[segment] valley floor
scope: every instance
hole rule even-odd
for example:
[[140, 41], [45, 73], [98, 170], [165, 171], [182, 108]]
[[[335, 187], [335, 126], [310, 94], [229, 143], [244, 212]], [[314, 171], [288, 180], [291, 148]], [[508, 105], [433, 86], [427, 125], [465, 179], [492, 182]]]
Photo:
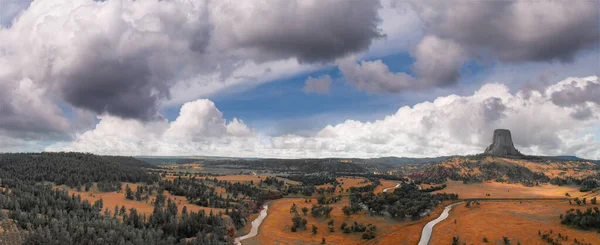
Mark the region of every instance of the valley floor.
[[[495, 182], [475, 183], [465, 184], [461, 181], [455, 181], [450, 180], [446, 181], [447, 187], [434, 193], [457, 193], [461, 199], [480, 198], [484, 199], [487, 198], [570, 198], [565, 194], [568, 193], [571, 198], [587, 195], [589, 193], [580, 192], [578, 186], [559, 186], [548, 184], [543, 184], [539, 186], [529, 187], [519, 184], [512, 184]], [[489, 197], [485, 195], [489, 193]]]
[[548, 244], [538, 233], [547, 234], [555, 239], [559, 233], [563, 236], [568, 236], [567, 240], [561, 241], [562, 244], [573, 244], [575, 238], [582, 243], [600, 244], [600, 234], [595, 231], [585, 231], [572, 228], [561, 224], [559, 216], [572, 207], [584, 210], [597, 205], [588, 204], [584, 206], [571, 205], [566, 201], [481, 201], [479, 205], [472, 205], [468, 208], [463, 204], [453, 207], [448, 218], [434, 227], [430, 244], [451, 244], [455, 236], [460, 237], [460, 244], [485, 244], [482, 239], [487, 238], [490, 244], [501, 244], [504, 236], [510, 239], [512, 244], [519, 244], [538, 245]]
[[[267, 217], [263, 222], [260, 228], [258, 236], [244, 241], [243, 245], [274, 244], [321, 244], [322, 238], [326, 238], [326, 244], [341, 244], [345, 245], [358, 244], [392, 244], [409, 245], [416, 244], [419, 240], [422, 228], [425, 224], [439, 215], [443, 209], [445, 204], [440, 205], [429, 215], [418, 221], [411, 221], [408, 219], [401, 221], [396, 220], [389, 217], [373, 216], [364, 213], [351, 215], [350, 217], [346, 217], [341, 210], [342, 206], [349, 205], [348, 197], [344, 197], [341, 202], [329, 205], [335, 208], [331, 214], [331, 218], [335, 223], [334, 227], [335, 231], [331, 233], [327, 228], [327, 223], [328, 219], [322, 217], [314, 218], [309, 214], [305, 217], [300, 211], [300, 215], [308, 220], [307, 229], [296, 232], [290, 232], [293, 216], [290, 212], [290, 207], [295, 203], [299, 211], [303, 207], [310, 208], [316, 200], [314, 198], [311, 203], [305, 203], [304, 198], [286, 198], [273, 201], [268, 209], [269, 213]], [[365, 224], [375, 224], [377, 227], [377, 237], [371, 240], [365, 240], [361, 238], [361, 233], [355, 233], [345, 234], [340, 229], [340, 225], [344, 222], [351, 224], [355, 221]], [[313, 235], [310, 228], [314, 223], [318, 228], [318, 233]]]

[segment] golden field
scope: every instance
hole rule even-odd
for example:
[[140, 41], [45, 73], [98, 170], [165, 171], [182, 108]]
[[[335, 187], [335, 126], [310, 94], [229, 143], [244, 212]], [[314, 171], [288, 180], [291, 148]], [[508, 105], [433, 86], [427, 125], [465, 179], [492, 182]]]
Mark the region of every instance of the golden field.
[[500, 244], [503, 236], [507, 237], [515, 244], [519, 243], [530, 245], [542, 245], [549, 244], [538, 236], [538, 229], [543, 233], [549, 233], [551, 229], [554, 237], [559, 233], [570, 238], [562, 244], [572, 244], [574, 239], [593, 244], [600, 244], [600, 234], [595, 231], [582, 231], [560, 224], [559, 216], [571, 208], [585, 209], [594, 205], [589, 204], [585, 206], [570, 205], [567, 201], [481, 201], [479, 205], [473, 205], [467, 209], [463, 203], [453, 207], [448, 218], [434, 227], [430, 244], [451, 244], [453, 236], [460, 236], [460, 244], [483, 244], [484, 236], [489, 240], [489, 244]]

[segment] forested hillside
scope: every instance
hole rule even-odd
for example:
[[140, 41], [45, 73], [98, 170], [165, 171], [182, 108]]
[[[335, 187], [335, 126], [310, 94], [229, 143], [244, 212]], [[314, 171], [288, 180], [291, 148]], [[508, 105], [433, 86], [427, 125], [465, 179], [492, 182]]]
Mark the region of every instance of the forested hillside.
[[4, 176], [25, 181], [43, 182], [45, 181], [52, 182], [57, 185], [66, 185], [72, 187], [84, 185], [88, 183], [105, 181], [110, 182], [116, 181], [129, 182], [154, 182], [159, 179], [159, 175], [152, 175], [148, 174], [145, 168], [154, 168], [156, 167], [131, 157], [109, 156], [100, 156], [91, 154], [79, 153], [37, 153], [33, 154], [25, 153], [16, 153], [14, 154], [0, 154], [0, 176]]
[[207, 214], [203, 211], [197, 212], [189, 212], [184, 208], [178, 216], [179, 207], [161, 194], [151, 202], [155, 210], [149, 215], [142, 214], [133, 208], [127, 210], [123, 207], [104, 207], [102, 199], [90, 203], [79, 196], [71, 195], [65, 190], [53, 188], [51, 182], [60, 185], [78, 186], [93, 182], [120, 184], [120, 181], [153, 183], [159, 180], [158, 174], [149, 174], [145, 168], [153, 167], [138, 160], [127, 157], [114, 157], [75, 153], [43, 153], [39, 154], [0, 154], [0, 178], [1, 182], [0, 209], [0, 218], [5, 222], [14, 223], [21, 231], [24, 244], [132, 244], [136, 245], [163, 244], [232, 244], [233, 240], [229, 232], [233, 225], [228, 217], [222, 214]]
[[438, 164], [428, 166], [420, 171], [409, 175], [415, 180], [420, 183], [433, 183], [438, 184], [443, 183], [448, 179], [462, 181], [466, 183], [477, 183], [485, 181], [492, 181], [514, 183], [520, 183], [527, 186], [533, 186], [545, 183], [557, 185], [580, 185], [583, 191], [589, 190], [598, 186], [597, 182], [600, 178], [598, 172], [600, 169], [600, 165], [590, 161], [547, 157], [530, 157], [522, 159], [512, 159], [479, 155], [473, 156], [455, 157]]
[[225, 160], [218, 160], [204, 161], [203, 164], [207, 167], [221, 167], [246, 169], [265, 170], [293, 173], [312, 173], [323, 172], [346, 173], [360, 173], [367, 172], [367, 168], [357, 163], [341, 161], [337, 159], [268, 159], [250, 160], [236, 159], [234, 160], [229, 159]]

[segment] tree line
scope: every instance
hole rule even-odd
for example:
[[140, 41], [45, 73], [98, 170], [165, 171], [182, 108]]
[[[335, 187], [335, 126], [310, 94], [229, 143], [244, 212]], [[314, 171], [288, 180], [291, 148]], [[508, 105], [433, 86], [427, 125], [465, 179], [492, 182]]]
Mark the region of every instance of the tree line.
[[142, 214], [135, 209], [124, 210], [126, 207], [105, 207], [101, 199], [91, 203], [76, 195], [69, 195], [66, 190], [54, 189], [52, 185], [42, 183], [43, 180], [76, 187], [92, 182], [116, 184], [112, 187], [116, 188], [119, 181], [150, 182], [158, 180], [158, 175], [148, 174], [145, 170], [149, 165], [132, 158], [100, 156], [77, 153], [43, 153], [39, 154], [0, 154], [0, 184], [3, 188], [0, 197], [0, 209], [8, 210], [8, 215], [0, 211], [0, 219], [10, 219], [26, 236], [23, 244], [115, 244], [119, 245], [188, 244], [233, 244], [232, 233], [234, 226], [226, 215], [201, 212], [189, 212], [184, 208], [178, 217], [178, 208], [175, 202], [157, 197], [154, 203], [154, 211], [149, 215]]

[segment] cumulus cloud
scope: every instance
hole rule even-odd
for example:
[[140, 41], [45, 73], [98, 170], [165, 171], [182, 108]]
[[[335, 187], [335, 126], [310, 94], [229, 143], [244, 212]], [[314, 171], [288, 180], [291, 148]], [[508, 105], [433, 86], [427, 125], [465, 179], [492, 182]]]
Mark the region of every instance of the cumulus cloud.
[[560, 83], [561, 89], [551, 94], [552, 100], [555, 104], [563, 106], [570, 106], [582, 104], [589, 102], [593, 103], [600, 104], [600, 84], [596, 81], [587, 81], [583, 82], [574, 80], [569, 83]]
[[[439, 97], [433, 100], [399, 108], [397, 112], [379, 120], [368, 122], [349, 120], [339, 124], [326, 126], [317, 132], [306, 136], [288, 134], [270, 137], [256, 133], [237, 118], [227, 123], [213, 103], [207, 100], [200, 100], [184, 105], [178, 118], [174, 122], [146, 123], [109, 117], [103, 118], [96, 128], [82, 134], [73, 142], [52, 145], [46, 150], [73, 150], [117, 154], [188, 155], [193, 154], [250, 157], [358, 157], [411, 156], [415, 157], [480, 153], [491, 141], [492, 133], [495, 128], [506, 128], [511, 129], [516, 146], [525, 154], [549, 155], [575, 155], [588, 158], [600, 159], [599, 151], [600, 141], [593, 131], [600, 122], [600, 117], [577, 119], [571, 116], [575, 109], [568, 106], [561, 106], [552, 102], [552, 94], [568, 88], [562, 85], [575, 81], [582, 86], [600, 82], [597, 76], [583, 78], [569, 78], [546, 88], [543, 92], [534, 92], [526, 97], [524, 91], [511, 92], [506, 85], [498, 83], [486, 84], [472, 94], [466, 96], [450, 95]], [[594, 103], [588, 107], [592, 114], [600, 115], [600, 105]], [[123, 130], [115, 125], [125, 125]]]
[[421, 87], [421, 84], [413, 77], [405, 73], [394, 73], [390, 71], [387, 65], [380, 60], [370, 61], [361, 61], [360, 63], [356, 63], [353, 58], [347, 58], [337, 62], [339, 69], [347, 81], [355, 86], [357, 89], [375, 93], [392, 92], [399, 92], [408, 89], [412, 89]]
[[[28, 9], [22, 13], [9, 29], [0, 29], [0, 60], [10, 63], [7, 67], [9, 73], [27, 75], [38, 87], [47, 88], [48, 92], [75, 107], [88, 110], [100, 114], [106, 113], [126, 118], [149, 120], [157, 118], [158, 101], [169, 97], [169, 88], [176, 78], [175, 74], [179, 69], [183, 75], [187, 67], [197, 65], [194, 58], [205, 50], [209, 39], [210, 26], [206, 21], [206, 6], [200, 2], [170, 1], [111, 1], [101, 2], [82, 0], [34, 1]], [[12, 83], [11, 78], [0, 76], [0, 83]]]
[[427, 1], [411, 1], [412, 5], [419, 15], [425, 25], [426, 32], [439, 37], [453, 40], [463, 46], [474, 57], [488, 53], [496, 58], [506, 61], [548, 61], [553, 60], [570, 61], [580, 50], [597, 47], [600, 29], [598, 20], [599, 14], [597, 1], [445, 1]]
[[58, 142], [48, 146], [47, 151], [82, 151], [103, 154], [133, 155], [144, 154], [150, 155], [189, 154], [203, 154], [214, 155], [218, 153], [228, 155], [234, 155], [236, 147], [243, 148], [248, 147], [253, 148], [255, 143], [245, 143], [246, 141], [253, 140], [255, 136], [254, 131], [248, 128], [241, 120], [235, 118], [228, 124], [213, 102], [205, 99], [185, 103], [182, 107], [178, 117], [170, 123], [165, 119], [156, 120], [145, 122], [133, 119], [125, 119], [110, 115], [99, 116], [99, 122], [94, 128], [79, 134], [75, 136], [73, 142]]
[[[35, 142], [57, 136], [72, 136], [73, 140], [53, 144], [46, 149], [88, 151], [105, 154], [154, 154], [304, 157], [317, 156], [374, 156], [389, 155], [422, 156], [473, 153], [488, 144], [491, 130], [496, 127], [510, 127], [515, 135], [528, 135], [514, 139], [526, 154], [575, 154], [598, 159], [598, 136], [588, 130], [598, 123], [598, 77], [568, 79], [557, 84], [547, 81], [533, 89], [511, 93], [505, 85], [490, 83], [468, 96], [450, 95], [399, 109], [396, 113], [374, 122], [349, 121], [327, 127], [309, 136], [285, 135], [268, 138], [239, 119], [227, 120], [211, 101], [196, 99], [224, 91], [229, 92], [288, 76], [319, 69], [334, 61], [346, 79], [360, 89], [372, 93], [418, 90], [453, 84], [460, 78], [463, 65], [473, 59], [483, 63], [499, 60], [515, 80], [509, 65], [534, 64], [551, 61], [551, 71], [585, 50], [597, 49], [599, 29], [597, 3], [593, 1], [560, 1], [542, 2], [520, 1], [414, 1], [409, 4], [384, 1], [384, 8], [376, 1], [284, 1], [143, 1], [39, 0], [31, 2], [3, 0], [0, 12], [0, 149], [34, 148]], [[393, 72], [380, 60], [356, 62], [355, 53], [388, 54], [388, 47], [395, 51], [408, 49], [416, 61], [407, 72]], [[330, 76], [307, 79], [306, 91], [324, 92], [331, 82]], [[159, 112], [165, 106], [177, 106], [184, 104], [177, 119], [168, 122]], [[570, 75], [590, 74], [585, 68]], [[412, 34], [409, 41], [402, 38], [407, 32]], [[571, 66], [569, 70], [578, 70], [580, 66]], [[495, 79], [509, 84], [508, 79]]]
[[447, 39], [443, 39], [436, 36], [425, 36], [419, 43], [416, 48], [413, 55], [416, 61], [411, 68], [422, 82], [430, 86], [440, 86], [453, 83], [458, 80], [460, 73], [459, 71], [466, 59], [466, 54], [462, 47], [454, 41]]
[[172, 125], [167, 132], [167, 135], [182, 138], [189, 138], [195, 141], [201, 140], [202, 138], [209, 137], [217, 137], [223, 135], [227, 132], [225, 121], [222, 117], [222, 113], [218, 111], [213, 102], [208, 100], [198, 100], [193, 102], [185, 103], [181, 108], [178, 118], [170, 124]]
[[319, 77], [315, 78], [309, 76], [306, 80], [305, 83], [303, 90], [306, 93], [314, 93], [325, 94], [329, 93], [329, 89], [332, 82], [332, 78], [328, 75], [324, 75]]
[[[342, 63], [340, 69], [348, 81], [362, 90], [373, 92], [389, 92], [394, 93], [425, 88], [452, 85], [460, 79], [461, 69], [467, 61], [473, 60], [485, 64], [498, 61], [508, 63], [545, 62], [558, 61], [564, 63], [573, 61], [575, 56], [585, 50], [598, 50], [600, 39], [600, 13], [597, 1], [578, 1], [572, 4], [568, 1], [454, 1], [417, 0], [408, 2], [395, 1], [389, 6], [403, 12], [397, 13], [410, 17], [415, 13], [422, 22], [414, 25], [422, 28], [423, 36], [411, 48], [407, 48], [415, 61], [411, 68], [412, 73], [390, 73], [383, 63], [365, 62], [361, 67], [354, 65], [355, 70], [364, 70], [352, 72], [350, 64]], [[394, 25], [398, 29], [405, 29], [403, 25]], [[395, 33], [387, 25], [386, 32]], [[370, 79], [364, 79], [369, 69]]]
[[359, 51], [365, 51], [370, 45], [373, 39], [383, 37], [377, 27], [379, 22], [378, 10], [381, 6], [378, 1], [357, 1], [335, 0], [328, 1], [310, 0], [277, 0], [275, 1], [216, 1], [211, 15], [215, 25], [215, 35], [218, 36], [215, 45], [229, 49], [236, 46], [238, 53], [256, 57], [271, 58], [276, 57], [281, 58], [296, 57], [301, 62], [309, 62], [330, 61], [342, 56]]
[[[401, 108], [394, 114], [373, 122], [362, 122], [350, 120], [340, 124], [327, 126], [312, 137], [305, 137], [290, 135], [273, 138], [274, 147], [286, 149], [293, 152], [309, 152], [316, 155], [355, 156], [380, 156], [385, 155], [408, 156], [430, 156], [480, 153], [490, 143], [493, 130], [497, 128], [507, 128], [512, 130], [516, 146], [525, 154], [546, 154], [551, 155], [572, 154], [596, 159], [600, 157], [592, 148], [600, 146], [600, 142], [590, 132], [600, 121], [597, 117], [581, 121], [570, 116], [574, 109], [557, 105], [552, 102], [551, 92], [561, 90], [558, 85], [548, 87], [544, 93], [535, 92], [527, 98], [522, 90], [512, 94], [504, 84], [492, 83], [483, 86], [473, 94], [469, 96], [452, 95], [440, 97], [431, 102], [419, 103], [411, 107], [406, 106]], [[575, 80], [585, 84], [598, 83], [598, 77], [570, 78], [564, 81]], [[598, 116], [600, 107], [596, 104], [589, 109]], [[580, 136], [584, 135], [587, 144], [576, 143]]]
[[62, 110], [56, 105], [52, 103], [45, 95], [43, 90], [34, 86], [33, 82], [29, 79], [23, 79], [16, 83], [8, 84], [4, 84], [0, 83], [0, 135], [25, 138], [30, 139], [37, 139], [45, 136], [58, 135], [62, 134], [68, 131], [70, 123], [63, 115]]
[[548, 92], [554, 104], [561, 106], [569, 107], [575, 110], [570, 113], [574, 118], [584, 120], [594, 116], [598, 117], [591, 108], [600, 104], [600, 83], [596, 80], [591, 79], [589, 80], [580, 80], [564, 81], [551, 87]]
[[466, 57], [464, 51], [460, 46], [450, 40], [445, 40], [432, 36], [425, 36], [416, 47], [413, 56], [417, 59], [411, 68], [415, 76], [404, 72], [391, 72], [386, 64], [380, 60], [355, 62], [353, 57], [348, 57], [337, 61], [338, 67], [348, 82], [354, 85], [357, 89], [375, 93], [396, 93], [408, 90], [416, 90], [449, 85], [456, 81], [460, 75], [459, 70], [465, 61]]
[[143, 1], [39, 0], [29, 4], [25, 1], [9, 1], [2, 9], [2, 23], [11, 22], [0, 30], [0, 85], [13, 86], [23, 79], [31, 79], [33, 86], [45, 92], [49, 103], [65, 103], [79, 110], [85, 110], [100, 115], [109, 115], [145, 121], [161, 120], [160, 109], [164, 104], [183, 103], [218, 90], [223, 90], [247, 81], [251, 85], [314, 68], [310, 63], [326, 62], [345, 55], [366, 50], [374, 39], [382, 37], [377, 27], [379, 3], [375, 1], [271, 1], [267, 2], [257, 1], [242, 3], [238, 1]]

